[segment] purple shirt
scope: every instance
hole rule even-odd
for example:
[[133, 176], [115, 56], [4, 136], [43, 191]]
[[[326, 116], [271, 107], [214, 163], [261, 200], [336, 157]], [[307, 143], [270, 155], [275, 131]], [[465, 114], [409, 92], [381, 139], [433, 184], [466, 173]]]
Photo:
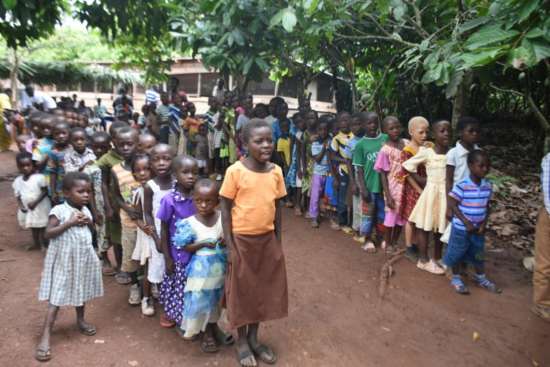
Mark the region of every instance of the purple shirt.
[[187, 218], [195, 214], [196, 208], [193, 202], [192, 198], [185, 198], [174, 188], [161, 199], [160, 206], [156, 214], [158, 219], [169, 224], [169, 245], [173, 261], [180, 263], [187, 264], [191, 258], [191, 254], [184, 250], [176, 248], [173, 244], [173, 239], [176, 229], [176, 223], [178, 220]]

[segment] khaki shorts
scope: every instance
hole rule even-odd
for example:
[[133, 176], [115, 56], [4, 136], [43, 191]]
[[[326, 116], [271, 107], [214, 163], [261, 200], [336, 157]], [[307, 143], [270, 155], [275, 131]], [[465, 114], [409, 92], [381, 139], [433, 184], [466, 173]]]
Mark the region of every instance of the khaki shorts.
[[137, 235], [137, 228], [127, 228], [123, 227], [121, 236], [122, 254], [122, 258], [121, 271], [130, 273], [138, 270], [138, 263], [132, 259], [132, 255], [134, 251], [136, 245]]

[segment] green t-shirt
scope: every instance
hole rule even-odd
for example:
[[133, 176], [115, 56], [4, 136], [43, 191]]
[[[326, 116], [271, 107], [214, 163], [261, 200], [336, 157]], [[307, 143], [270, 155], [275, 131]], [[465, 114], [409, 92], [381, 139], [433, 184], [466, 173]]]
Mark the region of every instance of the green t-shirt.
[[388, 135], [380, 133], [376, 138], [363, 137], [356, 145], [353, 154], [352, 160], [353, 166], [363, 167], [364, 173], [365, 186], [368, 191], [372, 193], [382, 193], [382, 187], [379, 174], [374, 168], [378, 153], [383, 145], [388, 140]]

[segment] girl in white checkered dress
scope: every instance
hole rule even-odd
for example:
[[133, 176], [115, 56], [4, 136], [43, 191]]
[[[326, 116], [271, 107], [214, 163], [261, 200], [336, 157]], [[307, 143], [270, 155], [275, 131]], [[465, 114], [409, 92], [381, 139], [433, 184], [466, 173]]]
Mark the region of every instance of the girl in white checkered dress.
[[35, 357], [42, 362], [51, 359], [50, 346], [50, 334], [60, 306], [76, 306], [77, 324], [79, 330], [82, 334], [90, 336], [96, 333], [95, 327], [85, 322], [84, 317], [84, 303], [92, 299], [103, 295], [103, 287], [101, 271], [101, 264], [92, 245], [92, 236], [93, 222], [91, 213], [86, 206], [91, 198], [91, 183], [88, 175], [80, 172], [70, 172], [63, 179], [63, 193], [66, 200], [63, 204], [55, 206], [50, 213], [46, 230], [45, 236], [50, 242], [44, 264], [39, 293], [39, 300], [44, 300], [49, 302], [47, 315], [41, 340], [36, 349]]

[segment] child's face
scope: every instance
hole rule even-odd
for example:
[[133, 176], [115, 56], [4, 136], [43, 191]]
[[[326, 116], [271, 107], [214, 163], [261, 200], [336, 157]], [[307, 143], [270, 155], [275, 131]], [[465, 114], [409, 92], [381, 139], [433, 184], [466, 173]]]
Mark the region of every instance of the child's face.
[[316, 114], [311, 112], [307, 114], [305, 118], [306, 122], [306, 125], [307, 129], [312, 130], [315, 126], [317, 122]]
[[53, 130], [53, 137], [56, 143], [57, 144], [61, 146], [67, 145], [69, 141], [69, 133], [70, 135], [69, 129], [65, 126], [61, 127], [55, 127]]
[[402, 128], [400, 122], [395, 120], [391, 120], [390, 122], [386, 124], [385, 131], [391, 141], [395, 141], [399, 140], [402, 130]]
[[88, 125], [87, 120], [81, 117], [79, 117], [75, 122], [75, 126], [83, 128], [86, 128]]
[[64, 190], [64, 196], [68, 199], [70, 203], [77, 207], [82, 207], [88, 204], [89, 202], [91, 191], [91, 184], [84, 180], [75, 180], [72, 187], [68, 190]]
[[92, 149], [97, 159], [98, 159], [108, 152], [111, 147], [109, 141], [105, 140], [97, 140], [92, 143]]
[[207, 134], [207, 127], [204, 123], [200, 125], [198, 129], [198, 133], [203, 136], [206, 136]]
[[350, 131], [350, 115], [346, 113], [342, 113], [339, 117], [338, 123], [338, 127], [339, 131], [345, 133], [343, 134], [348, 134]]
[[245, 146], [248, 150], [249, 153], [252, 158], [259, 162], [264, 163], [268, 162], [271, 158], [274, 147], [273, 142], [271, 129], [268, 127], [257, 127], [250, 132], [250, 136], [248, 140], [245, 144]]
[[289, 132], [289, 125], [288, 120], [282, 120], [280, 124], [281, 133], [286, 136], [288, 136]]
[[131, 159], [135, 153], [137, 146], [137, 133], [134, 131], [130, 132], [117, 134], [113, 140], [115, 147], [116, 152], [126, 160], [126, 161]]
[[81, 131], [77, 131], [73, 133], [72, 132], [70, 141], [75, 151], [79, 153], [83, 153], [86, 149], [87, 141], [85, 133]]
[[141, 184], [143, 184], [147, 182], [151, 177], [151, 169], [150, 162], [148, 158], [142, 158], [133, 163], [132, 172], [135, 179]]
[[328, 136], [328, 124], [324, 123], [322, 123], [318, 125], [317, 129], [317, 133], [319, 137], [323, 140], [325, 140]]
[[28, 176], [33, 173], [34, 169], [34, 166], [32, 160], [33, 159], [27, 158], [20, 160], [17, 165], [19, 172], [25, 176]]
[[368, 137], [376, 137], [378, 134], [379, 126], [379, 122], [377, 118], [369, 118], [365, 123], [365, 132]]
[[193, 200], [199, 214], [203, 216], [207, 216], [212, 214], [215, 210], [219, 202], [218, 195], [214, 186], [209, 187], [205, 187], [201, 186], [194, 191]]
[[451, 126], [449, 122], [445, 121], [446, 122], [441, 122], [435, 125], [432, 130], [433, 132], [435, 143], [440, 146], [444, 147], [448, 147], [450, 139], [451, 133]]
[[152, 169], [156, 176], [165, 176], [171, 174], [171, 167], [173, 158], [173, 154], [169, 148], [160, 147], [156, 147], [152, 152], [151, 157], [151, 165]]
[[27, 141], [31, 138], [27, 135], [18, 135], [16, 139], [16, 141], [18, 148], [19, 152], [26, 152], [26, 145]]
[[480, 128], [479, 124], [468, 124], [470, 125], [466, 125], [462, 131], [461, 136], [461, 141], [469, 145], [474, 145], [478, 143], [479, 142], [480, 132]]
[[138, 146], [137, 150], [141, 153], [145, 153], [150, 154], [152, 149], [157, 143], [156, 138], [152, 135], [140, 135], [139, 138]]
[[353, 118], [351, 121], [350, 125], [350, 129], [352, 133], [356, 136], [358, 136], [361, 134], [362, 126], [361, 120], [357, 118]]
[[194, 186], [198, 177], [198, 167], [195, 161], [190, 159], [186, 159], [176, 168], [175, 173], [176, 179], [179, 185], [186, 190], [191, 190]]
[[52, 137], [53, 121], [52, 121], [49, 119], [45, 119], [41, 121], [40, 126], [41, 132], [43, 137], [47, 137], [50, 138]]
[[410, 131], [411, 139], [416, 143], [419, 145], [423, 145], [427, 140], [428, 134], [428, 125], [423, 123], [419, 123], [411, 127]]
[[36, 122], [31, 125], [31, 130], [33, 134], [36, 138], [42, 138], [43, 136], [41, 127], [39, 122]]
[[304, 130], [306, 126], [305, 119], [301, 117], [299, 117], [295, 119], [295, 124], [298, 130], [302, 131]]
[[482, 178], [486, 177], [490, 169], [490, 162], [487, 156], [478, 156], [473, 163], [468, 164], [468, 166], [472, 175], [481, 179]]

